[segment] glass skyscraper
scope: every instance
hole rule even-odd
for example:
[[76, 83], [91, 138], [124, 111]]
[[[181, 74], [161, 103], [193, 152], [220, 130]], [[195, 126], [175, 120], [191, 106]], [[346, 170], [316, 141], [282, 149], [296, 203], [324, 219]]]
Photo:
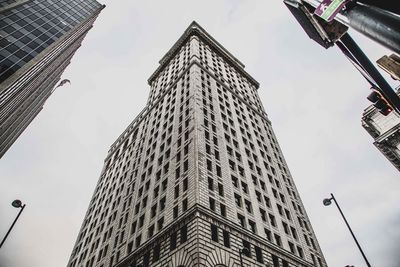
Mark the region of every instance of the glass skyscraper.
[[49, 97], [75, 52], [79, 47], [86, 34], [90, 29], [98, 15], [104, 6], [93, 0], [0, 0], [0, 158], [34, 118], [42, 108], [45, 101]]
[[149, 79], [150, 91], [148, 102], [144, 109], [111, 146], [69, 261], [68, 267], [167, 267], [239, 267], [242, 258], [243, 266], [272, 267], [327, 267], [326, 263], [268, 117], [258, 95], [259, 83], [244, 70], [244, 65], [194, 21], [160, 61], [160, 65]]

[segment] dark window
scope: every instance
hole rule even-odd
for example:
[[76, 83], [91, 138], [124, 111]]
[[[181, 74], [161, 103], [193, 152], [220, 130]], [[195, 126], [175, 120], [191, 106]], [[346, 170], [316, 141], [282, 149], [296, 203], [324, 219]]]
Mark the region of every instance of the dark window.
[[145, 267], [149, 267], [150, 259], [150, 251], [148, 251], [144, 254], [143, 259], [143, 266]]
[[297, 249], [300, 257], [303, 258], [304, 258], [304, 254], [302, 248], [298, 246], [297, 245]]
[[245, 240], [242, 240], [243, 248], [246, 248], [246, 252], [245, 250], [246, 253], [242, 253], [246, 256], [249, 257], [251, 257], [251, 247], [249, 242]]
[[176, 248], [177, 244], [177, 233], [175, 232], [171, 234], [170, 241], [170, 250], [174, 250]]
[[182, 212], [186, 211], [187, 209], [188, 203], [187, 199], [184, 199], [182, 202]]
[[141, 235], [139, 235], [136, 239], [136, 248], [140, 246], [141, 242]]
[[215, 211], [215, 200], [211, 198], [209, 198], [209, 206], [212, 211]]
[[252, 232], [255, 233], [257, 233], [256, 226], [255, 222], [254, 222], [250, 220], [249, 219], [249, 224]]
[[131, 243], [128, 243], [127, 250], [128, 255], [132, 250], [133, 246], [133, 242], [129, 242]]
[[225, 205], [221, 203], [220, 206], [220, 211], [222, 216], [225, 217], [226, 217], [226, 206]]
[[273, 267], [280, 267], [279, 264], [279, 258], [275, 255], [272, 254]]
[[180, 237], [181, 243], [183, 243], [187, 241], [187, 225], [184, 225], [180, 230]]
[[223, 229], [223, 234], [224, 246], [230, 248], [230, 235], [228, 231], [224, 230]]
[[218, 242], [218, 227], [216, 225], [212, 224], [211, 225], [211, 237], [213, 241]]
[[263, 263], [263, 259], [262, 252], [261, 248], [257, 246], [255, 246], [256, 260], [261, 263]]
[[244, 216], [243, 216], [239, 214], [238, 213], [238, 218], [240, 225], [244, 228], [246, 228], [246, 224]]
[[208, 189], [213, 191], [214, 186], [213, 185], [213, 179], [212, 178], [208, 178]]
[[274, 235], [276, 243], [278, 246], [282, 246], [281, 239], [279, 235], [275, 234]]
[[160, 256], [160, 244], [157, 244], [153, 249], [153, 256], [152, 261], [155, 262], [159, 260]]
[[219, 194], [220, 196], [224, 196], [224, 192], [223, 185], [219, 183], [218, 186]]

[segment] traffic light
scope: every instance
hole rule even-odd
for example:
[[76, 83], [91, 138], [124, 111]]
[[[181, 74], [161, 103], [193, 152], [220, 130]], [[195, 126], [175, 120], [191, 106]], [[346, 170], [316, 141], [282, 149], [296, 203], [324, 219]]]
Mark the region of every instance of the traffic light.
[[382, 115], [386, 116], [391, 112], [393, 111], [393, 107], [391, 105], [382, 94], [379, 90], [373, 87], [370, 89], [374, 92], [371, 92], [367, 99], [373, 103], [374, 103], [373, 106], [377, 108]]

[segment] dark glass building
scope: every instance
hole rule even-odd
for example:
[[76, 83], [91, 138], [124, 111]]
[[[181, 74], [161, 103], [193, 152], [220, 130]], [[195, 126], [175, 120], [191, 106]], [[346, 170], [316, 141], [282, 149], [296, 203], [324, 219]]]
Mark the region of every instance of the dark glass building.
[[2, 156], [43, 107], [44, 103], [54, 90], [56, 85], [75, 52], [80, 46], [86, 34], [92, 26], [98, 15], [104, 6], [93, 0], [0, 0], [0, 157]]

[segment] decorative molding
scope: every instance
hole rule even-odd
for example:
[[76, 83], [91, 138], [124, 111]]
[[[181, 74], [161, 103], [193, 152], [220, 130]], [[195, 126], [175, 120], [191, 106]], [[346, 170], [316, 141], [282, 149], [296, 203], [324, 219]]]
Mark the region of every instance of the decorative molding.
[[228, 62], [241, 74], [245, 77], [258, 89], [260, 84], [244, 70], [245, 65], [241, 62], [229, 52], [195, 21], [193, 21], [178, 40], [159, 62], [160, 66], [156, 70], [150, 77], [148, 81], [149, 86], [153, 81], [162, 71], [167, 65], [172, 58], [178, 53], [180, 48], [194, 35], [198, 36], [201, 40], [205, 42], [217, 52], [221, 56]]

